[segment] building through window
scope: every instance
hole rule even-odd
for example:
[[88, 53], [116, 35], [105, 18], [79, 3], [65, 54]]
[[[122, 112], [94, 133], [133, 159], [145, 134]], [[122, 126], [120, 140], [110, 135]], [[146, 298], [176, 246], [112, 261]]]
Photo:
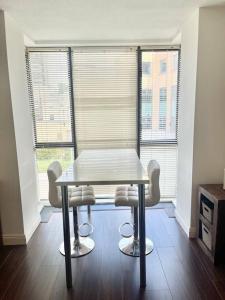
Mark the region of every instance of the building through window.
[[165, 88], [160, 88], [160, 92], [159, 107], [159, 129], [164, 130], [166, 130], [166, 124], [167, 108], [167, 89]]
[[167, 72], [167, 64], [166, 60], [161, 60], [160, 63], [160, 73], [162, 74]]

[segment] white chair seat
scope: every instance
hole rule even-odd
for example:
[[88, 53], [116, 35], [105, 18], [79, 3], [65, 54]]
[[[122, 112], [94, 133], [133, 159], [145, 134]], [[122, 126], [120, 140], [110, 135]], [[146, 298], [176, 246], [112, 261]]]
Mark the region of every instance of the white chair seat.
[[96, 204], [95, 203], [95, 199], [94, 190], [92, 186], [79, 186], [81, 187], [76, 187], [70, 188], [68, 193], [69, 199], [69, 205], [72, 206], [92, 205]]
[[[121, 206], [138, 207], [138, 188], [135, 186], [119, 186], [118, 188], [117, 186], [115, 197], [115, 206]], [[151, 204], [149, 202], [150, 199], [149, 194], [149, 190], [148, 185], [147, 188], [145, 190], [145, 206], [151, 206]]]
[[132, 206], [137, 207], [138, 205], [138, 188], [135, 186], [119, 186], [118, 188], [117, 186], [115, 197], [115, 205], [118, 206]]
[[[49, 200], [52, 206], [58, 208], [62, 208], [62, 201], [61, 188], [58, 186], [56, 186], [55, 182], [60, 175], [61, 177], [62, 172], [62, 168], [59, 162], [57, 161], [53, 161], [48, 168], [47, 172], [49, 181]], [[68, 187], [68, 197], [69, 205], [70, 207], [74, 207], [84, 205], [91, 205], [95, 204], [95, 198], [94, 191], [93, 187], [89, 186], [82, 186], [80, 187]]]

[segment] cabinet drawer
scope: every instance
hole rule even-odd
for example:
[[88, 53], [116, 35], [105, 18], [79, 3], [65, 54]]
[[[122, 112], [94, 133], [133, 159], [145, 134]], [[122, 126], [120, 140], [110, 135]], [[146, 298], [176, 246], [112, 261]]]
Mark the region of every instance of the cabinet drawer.
[[206, 203], [202, 202], [202, 212], [204, 217], [211, 223], [212, 223], [213, 219], [213, 209], [209, 207]]
[[212, 249], [212, 237], [211, 233], [207, 227], [202, 223], [202, 239], [204, 243], [211, 252]]
[[209, 221], [212, 225], [213, 221], [213, 215], [214, 207], [214, 203], [207, 198], [204, 194], [201, 194], [200, 197], [200, 212], [208, 222]]

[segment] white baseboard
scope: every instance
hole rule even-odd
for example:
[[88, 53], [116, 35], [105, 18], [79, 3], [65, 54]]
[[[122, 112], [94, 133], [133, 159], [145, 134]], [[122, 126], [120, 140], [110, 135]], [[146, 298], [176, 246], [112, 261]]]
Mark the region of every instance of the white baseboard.
[[189, 232], [189, 237], [190, 239], [198, 237], [197, 236], [197, 231], [196, 227], [192, 227], [194, 226], [190, 227]]
[[26, 238], [24, 234], [4, 234], [3, 233], [2, 238], [3, 245], [26, 245]]
[[175, 212], [175, 216], [177, 221], [180, 225], [188, 237], [189, 238], [195, 238], [196, 236], [196, 229], [195, 227], [191, 227], [187, 226], [187, 223], [186, 225], [183, 219], [178, 212], [176, 208]]
[[28, 243], [28, 242], [39, 225], [41, 220], [39, 216], [36, 221], [33, 225], [29, 232], [26, 234], [26, 243]]
[[177, 221], [180, 225], [184, 231], [187, 235], [189, 238], [189, 228], [185, 223], [183, 220], [183, 219], [178, 212], [176, 208], [175, 212], [175, 216]]
[[23, 234], [3, 234], [1, 238], [3, 243], [3, 245], [26, 245], [36, 229], [40, 223], [40, 218], [38, 218], [27, 235], [26, 236]]

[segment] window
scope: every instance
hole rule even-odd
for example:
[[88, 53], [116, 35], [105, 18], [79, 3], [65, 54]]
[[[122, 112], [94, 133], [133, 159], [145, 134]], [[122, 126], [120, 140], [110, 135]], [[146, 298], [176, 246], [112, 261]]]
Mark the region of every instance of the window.
[[[124, 47], [102, 48], [72, 48], [72, 60], [68, 48], [56, 50], [48, 49], [39, 50], [34, 48], [27, 51], [27, 57], [28, 81], [34, 128], [34, 133], [37, 163], [39, 176], [41, 199], [47, 199], [48, 193], [48, 186], [46, 170], [52, 159], [59, 159], [65, 169], [71, 161], [76, 148], [79, 154], [83, 149], [116, 148], [136, 148], [136, 113], [137, 63], [136, 48]], [[95, 186], [96, 197], [113, 197], [116, 187], [108, 186]], [[74, 104], [71, 94], [72, 88], [74, 92]], [[72, 116], [73, 104], [75, 108], [75, 115]], [[73, 77], [73, 87], [69, 84]], [[72, 63], [72, 75], [69, 67]], [[76, 134], [76, 146], [73, 138]], [[76, 133], [73, 122], [75, 119]]]
[[161, 60], [160, 63], [160, 73], [163, 74], [167, 72], [167, 64], [166, 60]]
[[73, 148], [63, 148], [60, 147], [56, 148], [50, 148], [36, 149], [36, 158], [37, 164], [38, 178], [39, 188], [40, 200], [47, 200], [48, 198], [48, 193], [49, 189], [48, 184], [47, 169], [51, 162], [55, 161], [56, 160], [60, 162], [62, 166], [63, 170], [66, 170], [73, 161], [74, 156], [73, 152]]
[[[156, 159], [159, 163], [161, 168], [160, 183], [161, 193], [161, 197], [165, 199], [176, 198], [176, 185], [177, 131], [177, 99], [178, 73], [179, 67], [175, 70], [172, 62], [175, 57], [177, 58], [177, 64], [178, 66], [179, 54], [179, 50], [160, 50], [156, 51], [152, 50], [142, 50], [142, 62], [149, 62], [151, 65], [153, 70], [158, 70], [160, 66], [160, 72], [153, 72], [151, 76], [143, 76], [141, 82], [141, 106], [142, 110], [140, 140], [140, 157], [144, 166], [147, 167], [148, 162], [152, 159]], [[150, 112], [151, 118], [151, 126], [146, 126], [146, 120], [147, 112]], [[165, 76], [160, 76], [162, 72]], [[151, 102], [147, 101], [151, 98]]]
[[171, 119], [170, 123], [171, 121], [171, 127], [170, 125], [171, 131], [175, 131], [176, 130], [177, 114], [177, 85], [173, 85], [171, 88]]
[[[137, 78], [137, 62], [136, 49], [130, 48], [119, 48], [78, 48], [73, 49], [73, 74], [74, 84], [75, 106], [76, 137], [78, 154], [84, 149], [117, 148], [132, 148], [136, 149], [136, 96]], [[95, 186], [95, 192], [98, 197], [113, 197], [116, 188], [112, 186]]]
[[82, 149], [115, 148], [136, 148], [136, 73], [137, 69], [136, 60], [136, 49], [124, 48], [113, 49], [109, 48], [82, 48], [73, 50], [73, 74], [74, 84], [75, 106], [76, 135], [78, 154]]
[[145, 102], [151, 102], [152, 100], [152, 90], [150, 89], [143, 89], [142, 92], [142, 101]]
[[[46, 171], [49, 164], [56, 159], [60, 161], [65, 170], [73, 160], [75, 155], [85, 149], [116, 148], [135, 148], [140, 144], [140, 157], [145, 167], [150, 159], [157, 159], [161, 167], [161, 195], [166, 198], [175, 197], [176, 185], [177, 120], [177, 95], [179, 63], [179, 50], [143, 50], [141, 63], [137, 58], [137, 49], [130, 47], [81, 47], [79, 48], [62, 48], [58, 49], [50, 48], [31, 48], [26, 51], [29, 94], [33, 120], [34, 142], [37, 164], [41, 199], [48, 199], [48, 184]], [[116, 187], [104, 186], [96, 186], [95, 191], [97, 198], [112, 198]], [[140, 101], [140, 109], [137, 110], [137, 80], [138, 68], [142, 69]], [[140, 128], [140, 140], [137, 142], [137, 111], [139, 112]], [[176, 62], [178, 68], [173, 67]], [[178, 61], [173, 63], [176, 57]]]
[[142, 92], [142, 127], [151, 129], [152, 127], [152, 90], [150, 89], [143, 89]]
[[151, 63], [149, 62], [144, 62], [143, 60], [142, 65], [142, 71], [143, 75], [150, 75], [151, 73]]
[[160, 88], [160, 92], [159, 107], [159, 129], [162, 130], [166, 130], [166, 123], [167, 107], [167, 89], [165, 88]]
[[30, 100], [33, 118], [34, 138], [35, 145], [40, 194], [40, 199], [48, 199], [48, 181], [46, 172], [49, 164], [56, 159], [61, 161], [63, 168], [66, 168], [73, 158], [74, 144], [72, 137], [71, 99], [69, 81], [68, 54], [68, 50], [54, 51], [42, 51], [30, 50], [27, 54], [28, 83]]
[[171, 63], [173, 63], [173, 67], [174, 71], [177, 71], [178, 67], [178, 53], [175, 53], [172, 58], [173, 58], [173, 62]]
[[[34, 120], [34, 124], [35, 146], [39, 147], [40, 146], [53, 145], [56, 143], [66, 143], [72, 146], [71, 115], [70, 90], [69, 85], [68, 54], [66, 51], [60, 52], [46, 52], [42, 51], [40, 52], [30, 51], [28, 54], [29, 66], [30, 98]], [[58, 88], [61, 83], [66, 87], [63, 92]], [[60, 131], [62, 135], [62, 139], [58, 140], [56, 135]], [[53, 126], [52, 120], [57, 120]]]

